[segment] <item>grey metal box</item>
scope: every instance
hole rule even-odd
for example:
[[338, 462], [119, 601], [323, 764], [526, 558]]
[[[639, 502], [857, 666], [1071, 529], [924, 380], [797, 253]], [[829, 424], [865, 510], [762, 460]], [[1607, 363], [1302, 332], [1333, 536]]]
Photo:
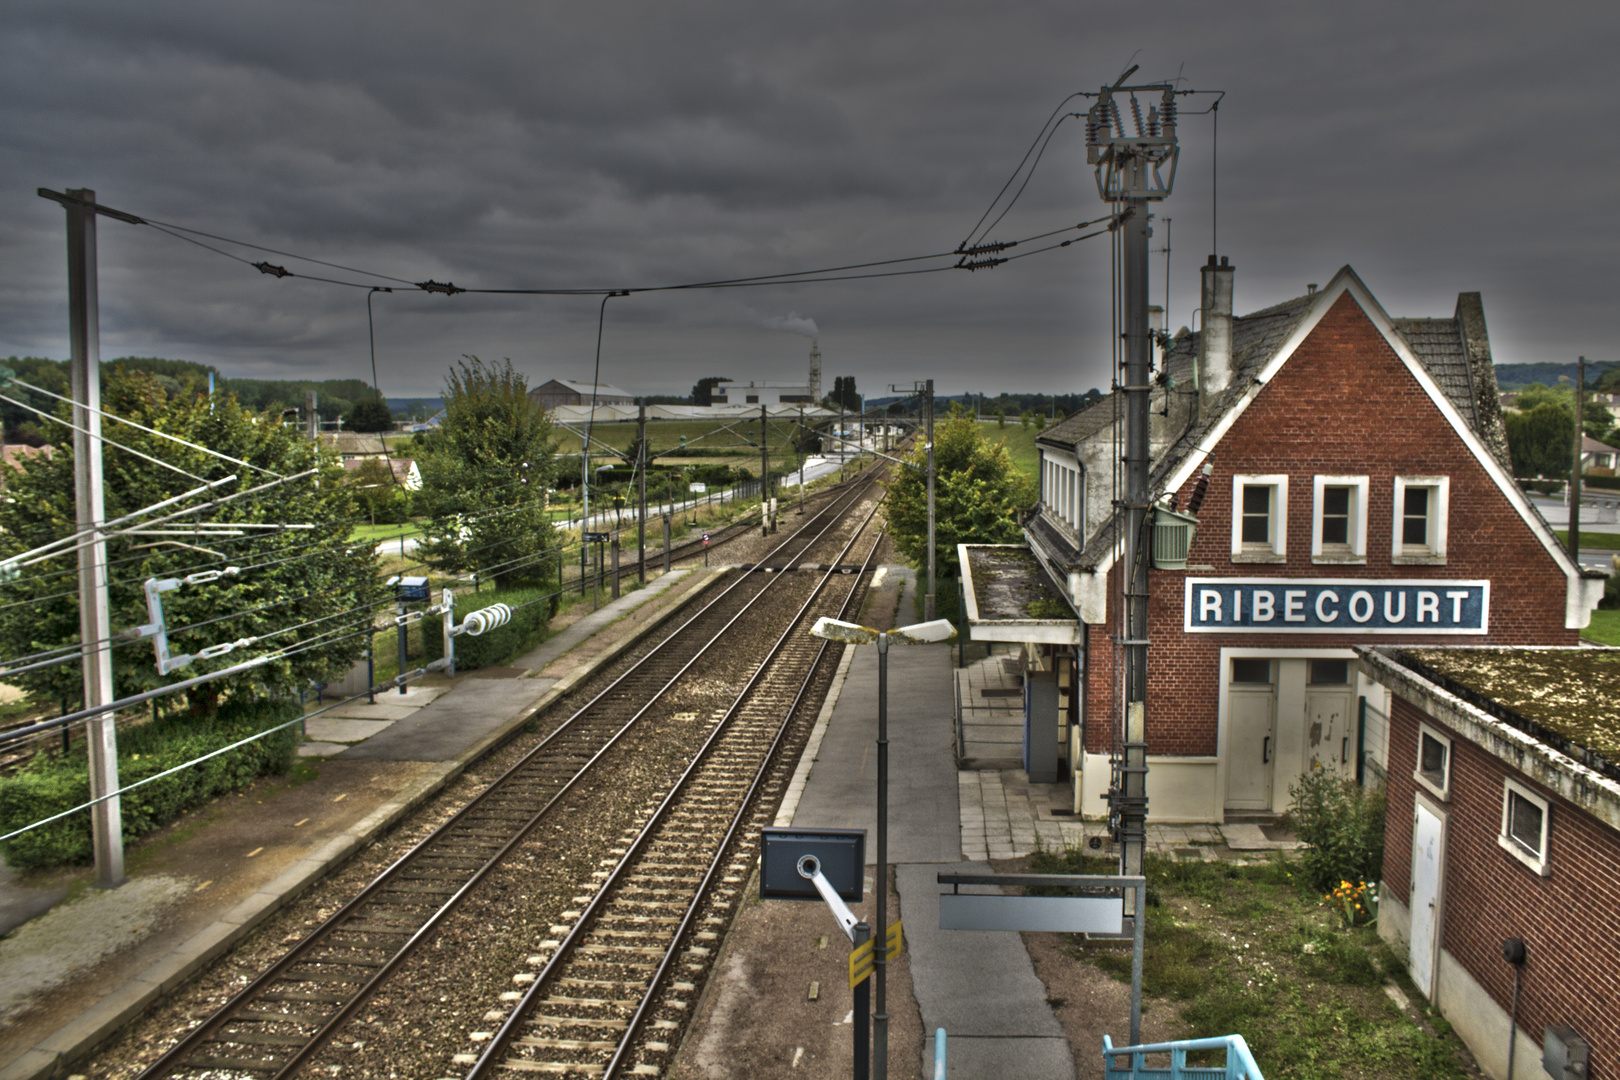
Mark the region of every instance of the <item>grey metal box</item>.
[[812, 882], [798, 874], [798, 861], [806, 854], [815, 856], [822, 874], [845, 902], [859, 902], [863, 899], [865, 830], [829, 829], [804, 829], [788, 827], [765, 827], [762, 832], [761, 881], [761, 899], [820, 900], [820, 895]]
[[1554, 1080], [1583, 1080], [1587, 1077], [1590, 1053], [1590, 1046], [1572, 1027], [1560, 1025], [1544, 1027], [1543, 1067]]

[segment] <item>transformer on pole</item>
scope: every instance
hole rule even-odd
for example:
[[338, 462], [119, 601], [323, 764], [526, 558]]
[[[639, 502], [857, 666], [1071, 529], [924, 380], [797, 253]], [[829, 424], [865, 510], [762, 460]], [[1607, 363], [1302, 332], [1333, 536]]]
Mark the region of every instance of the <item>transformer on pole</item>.
[[[1121, 849], [1121, 874], [1141, 875], [1146, 833], [1148, 614], [1152, 493], [1150, 487], [1150, 414], [1152, 339], [1148, 310], [1149, 204], [1169, 196], [1178, 159], [1176, 90], [1169, 84], [1124, 86], [1134, 67], [1113, 85], [1099, 90], [1085, 120], [1088, 162], [1094, 165], [1099, 196], [1117, 208], [1114, 228], [1121, 232], [1123, 334], [1122, 389], [1125, 408], [1124, 495], [1116, 494], [1122, 617], [1117, 623], [1116, 642], [1122, 650], [1123, 702], [1113, 748], [1109, 814]], [[1122, 100], [1130, 107], [1131, 135], [1121, 111]], [[1145, 119], [1139, 94], [1150, 98]]]

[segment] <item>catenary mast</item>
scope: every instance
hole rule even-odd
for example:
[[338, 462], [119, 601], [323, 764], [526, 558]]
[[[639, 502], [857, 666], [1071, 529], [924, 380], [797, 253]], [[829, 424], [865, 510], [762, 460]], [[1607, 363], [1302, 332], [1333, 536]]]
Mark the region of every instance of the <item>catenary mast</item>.
[[[1178, 157], [1175, 92], [1171, 85], [1126, 86], [1132, 67], [1113, 86], [1102, 88], [1087, 115], [1088, 162], [1095, 165], [1099, 196], [1116, 207], [1122, 257], [1123, 373], [1122, 391], [1125, 409], [1124, 490], [1116, 499], [1123, 618], [1116, 622], [1123, 666], [1121, 723], [1115, 744], [1110, 810], [1121, 852], [1121, 874], [1142, 874], [1147, 808], [1146, 782], [1147, 634], [1152, 498], [1150, 483], [1150, 409], [1152, 342], [1148, 308], [1149, 242], [1149, 205], [1169, 195]], [[1149, 100], [1144, 118], [1142, 97], [1158, 97], [1156, 106]], [[1129, 121], [1121, 111], [1122, 101], [1130, 109]]]

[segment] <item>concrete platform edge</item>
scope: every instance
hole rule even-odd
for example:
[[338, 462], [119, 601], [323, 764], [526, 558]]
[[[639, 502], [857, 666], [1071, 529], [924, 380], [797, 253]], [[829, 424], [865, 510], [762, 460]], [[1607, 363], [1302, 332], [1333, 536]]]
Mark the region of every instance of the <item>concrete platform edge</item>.
[[53, 1080], [68, 1075], [68, 1069], [103, 1044], [158, 998], [173, 991], [247, 935], [262, 922], [336, 869], [457, 777], [470, 765], [511, 737], [524, 724], [628, 651], [729, 575], [730, 567], [720, 567], [657, 617], [596, 658], [551, 686], [541, 698], [464, 751], [454, 761], [446, 762], [329, 843], [318, 854], [299, 861], [272, 884], [241, 903], [124, 985], [0, 1069], [0, 1080]]

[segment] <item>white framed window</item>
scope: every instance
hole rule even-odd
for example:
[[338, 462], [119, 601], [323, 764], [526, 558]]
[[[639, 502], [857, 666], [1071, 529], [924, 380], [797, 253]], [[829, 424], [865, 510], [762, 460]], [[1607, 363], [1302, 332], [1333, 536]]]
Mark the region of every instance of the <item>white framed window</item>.
[[1452, 765], [1452, 738], [1425, 724], [1420, 724], [1416, 764], [1413, 775], [1415, 780], [1432, 794], [1443, 801], [1449, 799], [1449, 783]]
[[1398, 476], [1394, 478], [1392, 560], [1397, 565], [1431, 565], [1444, 564], [1446, 560], [1449, 493], [1449, 476]]
[[1252, 475], [1237, 474], [1233, 478], [1232, 558], [1234, 562], [1280, 563], [1286, 561], [1288, 478], [1286, 474]]
[[1083, 534], [1084, 516], [1084, 472], [1077, 466], [1042, 454], [1042, 504], [1047, 508], [1050, 516], [1078, 535]]
[[1359, 564], [1366, 562], [1366, 524], [1369, 483], [1367, 476], [1318, 476], [1313, 477], [1313, 497], [1312, 560], [1317, 563]]
[[1549, 876], [1548, 844], [1550, 817], [1548, 800], [1509, 778], [1504, 783], [1502, 825], [1498, 840], [1500, 845], [1521, 862], [1541, 876]]

